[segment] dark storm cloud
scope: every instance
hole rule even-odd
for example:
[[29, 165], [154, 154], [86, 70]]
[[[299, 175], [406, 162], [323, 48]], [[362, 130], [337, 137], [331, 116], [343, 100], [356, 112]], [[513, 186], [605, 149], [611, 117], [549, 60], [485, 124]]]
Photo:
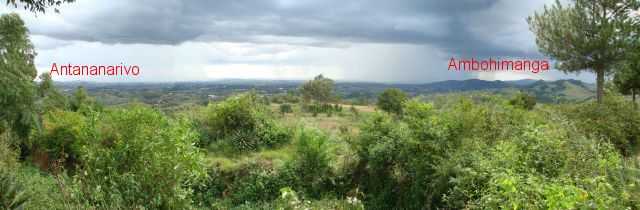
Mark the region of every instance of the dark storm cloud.
[[[518, 56], [528, 56], [532, 53], [519, 51], [490, 42], [493, 37], [482, 37], [470, 29], [480, 20], [493, 27], [500, 28], [500, 21], [490, 14], [474, 15], [490, 9], [500, 2], [496, 0], [460, 0], [456, 1], [426, 0], [357, 0], [353, 1], [335, 0], [195, 0], [188, 1], [172, 0], [153, 1], [143, 0], [141, 1], [115, 1], [106, 9], [99, 3], [71, 5], [62, 15], [69, 27], [54, 30], [36, 27], [32, 31], [37, 34], [53, 37], [57, 39], [93, 41], [111, 44], [116, 43], [130, 44], [135, 43], [176, 45], [187, 41], [217, 41], [267, 43], [279, 42], [305, 45], [335, 47], [342, 43], [395, 43], [425, 45], [430, 45], [443, 49], [452, 54], [463, 55], [499, 56], [503, 55]], [[88, 15], [77, 18], [63, 14], [76, 12], [83, 9]]]

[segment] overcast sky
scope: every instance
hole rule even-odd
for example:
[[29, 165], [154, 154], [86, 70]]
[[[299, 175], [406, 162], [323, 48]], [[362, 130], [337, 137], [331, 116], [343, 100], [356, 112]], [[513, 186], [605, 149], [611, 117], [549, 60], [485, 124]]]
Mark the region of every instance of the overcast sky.
[[127, 78], [54, 76], [54, 80], [141, 81], [198, 81], [230, 78], [253, 79], [308, 79], [320, 73], [338, 80], [417, 83], [475, 78], [491, 80], [508, 80], [529, 78], [550, 80], [572, 78], [593, 82], [593, 76], [587, 73], [567, 75], [556, 70], [538, 74], [505, 72], [495, 73], [464, 73], [446, 71], [450, 57], [461, 58], [512, 57], [534, 59], [544, 58], [538, 51], [525, 19], [546, 4], [551, 4], [555, 0], [531, 0], [525, 1], [503, 0], [352, 0], [140, 0], [136, 1], [114, 0], [106, 1], [78, 0], [61, 8], [59, 13], [36, 14], [4, 6], [3, 12], [17, 11], [25, 21], [38, 54], [36, 64], [39, 72], [49, 72], [52, 63], [67, 64], [115, 65], [121, 63], [140, 66], [140, 76]]

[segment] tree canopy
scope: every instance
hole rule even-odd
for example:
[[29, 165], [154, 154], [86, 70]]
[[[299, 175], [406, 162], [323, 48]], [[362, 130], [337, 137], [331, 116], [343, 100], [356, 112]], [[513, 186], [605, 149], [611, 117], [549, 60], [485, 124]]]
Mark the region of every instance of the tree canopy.
[[20, 134], [24, 136], [27, 135], [29, 126], [33, 120], [32, 107], [34, 100], [35, 86], [33, 82], [36, 76], [36, 70], [33, 60], [36, 54], [34, 48], [29, 39], [28, 31], [20, 17], [16, 14], [7, 14], [0, 17], [0, 50], [0, 82], [0, 107], [4, 107], [0, 111], [0, 119], [5, 120], [8, 125], [13, 128]]
[[392, 113], [400, 115], [402, 112], [403, 103], [408, 99], [407, 94], [401, 90], [396, 88], [389, 88], [382, 92], [378, 97], [377, 105], [380, 109], [389, 113]]
[[301, 86], [300, 90], [305, 100], [305, 101], [314, 100], [321, 102], [326, 102], [331, 100], [333, 96], [334, 86], [334, 81], [330, 79], [325, 77], [321, 74], [317, 76], [312, 80], [308, 81]]
[[611, 72], [613, 65], [624, 57], [625, 50], [628, 46], [628, 42], [634, 30], [629, 10], [637, 7], [637, 2], [633, 0], [573, 0], [570, 4], [564, 5], [557, 1], [550, 7], [545, 6], [543, 12], [537, 12], [527, 19], [531, 30], [535, 34], [538, 47], [543, 54], [551, 57], [557, 61], [557, 68], [565, 72], [591, 71], [597, 74], [597, 101], [602, 102], [605, 73]]
[[70, 3], [76, 1], [74, 0], [8, 0], [6, 1], [7, 5], [12, 5], [15, 7], [21, 6], [26, 10], [37, 13], [38, 12], [45, 13], [46, 9], [52, 7], [54, 7], [54, 11], [57, 12], [59, 11], [57, 7], [58, 7], [63, 3]]
[[640, 46], [634, 51], [630, 53], [627, 59], [618, 65], [618, 69], [619, 68], [614, 77], [613, 82], [618, 90], [623, 94], [628, 94], [632, 95], [633, 101], [635, 103], [636, 96], [640, 91]]

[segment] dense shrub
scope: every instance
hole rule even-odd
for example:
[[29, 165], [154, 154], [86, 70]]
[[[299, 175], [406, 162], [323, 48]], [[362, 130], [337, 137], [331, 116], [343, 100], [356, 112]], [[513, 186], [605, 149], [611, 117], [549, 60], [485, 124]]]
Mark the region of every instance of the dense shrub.
[[[158, 112], [142, 106], [131, 106], [124, 109], [119, 109], [104, 113], [97, 113], [90, 118], [94, 125], [91, 136], [95, 138], [93, 143], [84, 148], [82, 157], [83, 167], [78, 176], [86, 200], [93, 205], [106, 206], [114, 203], [132, 208], [175, 209], [182, 209], [191, 206], [189, 185], [204, 175], [202, 156], [194, 144], [198, 137], [187, 122], [168, 119]], [[99, 117], [100, 122], [96, 121]]]
[[269, 114], [264, 105], [258, 103], [255, 94], [248, 93], [233, 97], [219, 103], [210, 105], [207, 108], [206, 118], [204, 124], [207, 128], [210, 138], [214, 141], [226, 141], [239, 151], [253, 151], [263, 147], [274, 147], [290, 141], [291, 135], [287, 128], [280, 126]]
[[338, 104], [333, 105], [326, 103], [314, 103], [310, 104], [307, 104], [303, 105], [303, 109], [305, 112], [309, 112], [313, 114], [314, 118], [317, 114], [324, 113], [328, 115], [326, 116], [330, 116], [334, 113], [338, 113], [342, 112], [342, 106]]
[[403, 196], [402, 194], [394, 193], [406, 186], [402, 184], [402, 177], [406, 171], [402, 168], [405, 161], [402, 154], [406, 144], [411, 140], [407, 127], [402, 124], [396, 122], [388, 115], [379, 113], [370, 117], [361, 127], [361, 131], [359, 137], [353, 142], [353, 147], [360, 160], [353, 170], [353, 180], [362, 190], [365, 194], [365, 205], [375, 209], [392, 209], [396, 207], [402, 207], [399, 203]]
[[403, 103], [408, 100], [408, 95], [401, 90], [396, 88], [390, 88], [385, 90], [378, 96], [377, 103], [378, 108], [389, 113], [392, 113], [400, 115], [402, 114]]
[[43, 130], [33, 146], [36, 151], [43, 150], [49, 157], [41, 157], [39, 152], [34, 153], [33, 161], [48, 161], [39, 163], [41, 164], [51, 164], [58, 161], [62, 161], [69, 168], [75, 167], [80, 158], [82, 147], [86, 145], [88, 140], [87, 126], [85, 117], [81, 113], [56, 110], [46, 114], [44, 117], [43, 126]]
[[279, 189], [287, 186], [292, 183], [286, 179], [281, 178], [280, 173], [277, 169], [258, 165], [250, 165], [247, 171], [247, 174], [234, 174], [237, 178], [232, 185], [233, 191], [230, 196], [231, 201], [236, 205], [249, 202], [259, 202], [272, 201], [277, 198]]
[[627, 156], [636, 155], [640, 145], [640, 117], [640, 113], [634, 108], [633, 104], [622, 97], [618, 96], [609, 96], [604, 100], [604, 104], [598, 104], [594, 102], [589, 102], [576, 105], [567, 105], [563, 106], [564, 114], [573, 121], [578, 129], [592, 138], [601, 139], [612, 143], [623, 155]]
[[502, 103], [475, 103], [464, 99], [436, 111], [432, 105], [410, 100], [405, 105], [403, 118], [398, 120], [382, 114], [375, 114], [360, 127], [361, 131], [353, 146], [360, 160], [351, 175], [364, 193], [366, 206], [376, 209], [498, 209], [502, 208], [519, 209], [550, 209], [601, 208], [621, 209], [638, 204], [629, 194], [637, 195], [637, 175], [624, 175], [625, 168], [621, 158], [608, 143], [584, 135], [574, 122], [567, 119], [552, 107], [546, 107], [535, 112], [501, 106]]
[[3, 132], [5, 133], [0, 133], [0, 155], [0, 166], [0, 170], [10, 170], [16, 167], [18, 164], [17, 160], [18, 152], [14, 151], [12, 146], [13, 142], [12, 137], [9, 132]]
[[21, 183], [18, 183], [13, 174], [5, 169], [0, 168], [0, 208], [9, 210], [16, 209], [23, 209], [24, 205], [27, 201], [29, 197], [25, 193], [24, 188]]
[[535, 107], [536, 103], [536, 99], [535, 96], [522, 92], [518, 92], [513, 98], [509, 100], [509, 104], [516, 107], [522, 108], [527, 110], [531, 110]]
[[287, 164], [286, 168], [290, 179], [292, 179], [294, 183], [293, 187], [299, 191], [304, 192], [305, 195], [314, 198], [320, 198], [323, 193], [329, 193], [333, 191], [334, 187], [330, 179], [334, 175], [330, 166], [331, 157], [331, 151], [328, 144], [328, 137], [318, 131], [310, 130], [300, 130], [295, 147], [296, 149], [293, 160]]
[[279, 109], [281, 114], [283, 115], [287, 113], [291, 113], [293, 111], [292, 108], [291, 104], [289, 104], [283, 103], [285, 104], [280, 104]]
[[196, 183], [193, 186], [194, 193], [193, 196], [194, 205], [201, 207], [210, 207], [214, 205], [218, 200], [222, 198], [227, 186], [227, 178], [221, 171], [218, 167], [211, 167], [207, 169], [207, 175]]

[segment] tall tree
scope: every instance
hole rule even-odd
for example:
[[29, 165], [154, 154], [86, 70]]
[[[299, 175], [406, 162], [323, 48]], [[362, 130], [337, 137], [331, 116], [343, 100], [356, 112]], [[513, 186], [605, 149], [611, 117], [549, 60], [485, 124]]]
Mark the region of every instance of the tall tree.
[[4, 120], [9, 127], [14, 129], [19, 135], [24, 136], [28, 134], [30, 126], [35, 119], [33, 113], [33, 105], [35, 93], [35, 85], [33, 81], [37, 74], [33, 60], [36, 54], [32, 44], [29, 39], [28, 31], [20, 17], [16, 14], [7, 14], [0, 17], [0, 51], [0, 121]]
[[640, 93], [640, 45], [636, 45], [636, 49], [628, 53], [628, 58], [626, 59], [617, 66], [618, 70], [615, 75], [613, 81], [617, 89], [623, 94], [628, 94], [632, 95], [632, 100], [634, 103], [634, 107], [636, 104], [636, 95]]
[[74, 0], [7, 0], [6, 3], [15, 7], [18, 7], [18, 5], [22, 6], [23, 8], [32, 12], [38, 12], [45, 13], [46, 9], [52, 7], [54, 7], [54, 12], [59, 12], [58, 7], [63, 3], [68, 3], [76, 1]]
[[562, 5], [559, 0], [556, 0], [555, 4], [550, 7], [545, 6], [544, 10], [531, 16], [527, 20], [531, 30], [536, 36], [536, 42], [540, 50], [544, 55], [549, 56], [556, 60], [557, 69], [567, 72], [591, 71], [596, 74], [597, 88], [597, 100], [600, 104], [603, 99], [603, 90], [605, 75], [612, 70], [612, 66], [624, 57], [625, 49], [634, 29], [631, 23], [630, 10], [637, 8], [638, 0], [573, 0], [567, 5]]
[[308, 81], [301, 86], [300, 90], [303, 96], [305, 101], [315, 100], [321, 102], [326, 102], [330, 101], [333, 97], [334, 85], [335, 87], [334, 81], [330, 79], [325, 77], [321, 74], [317, 76], [312, 80]]

